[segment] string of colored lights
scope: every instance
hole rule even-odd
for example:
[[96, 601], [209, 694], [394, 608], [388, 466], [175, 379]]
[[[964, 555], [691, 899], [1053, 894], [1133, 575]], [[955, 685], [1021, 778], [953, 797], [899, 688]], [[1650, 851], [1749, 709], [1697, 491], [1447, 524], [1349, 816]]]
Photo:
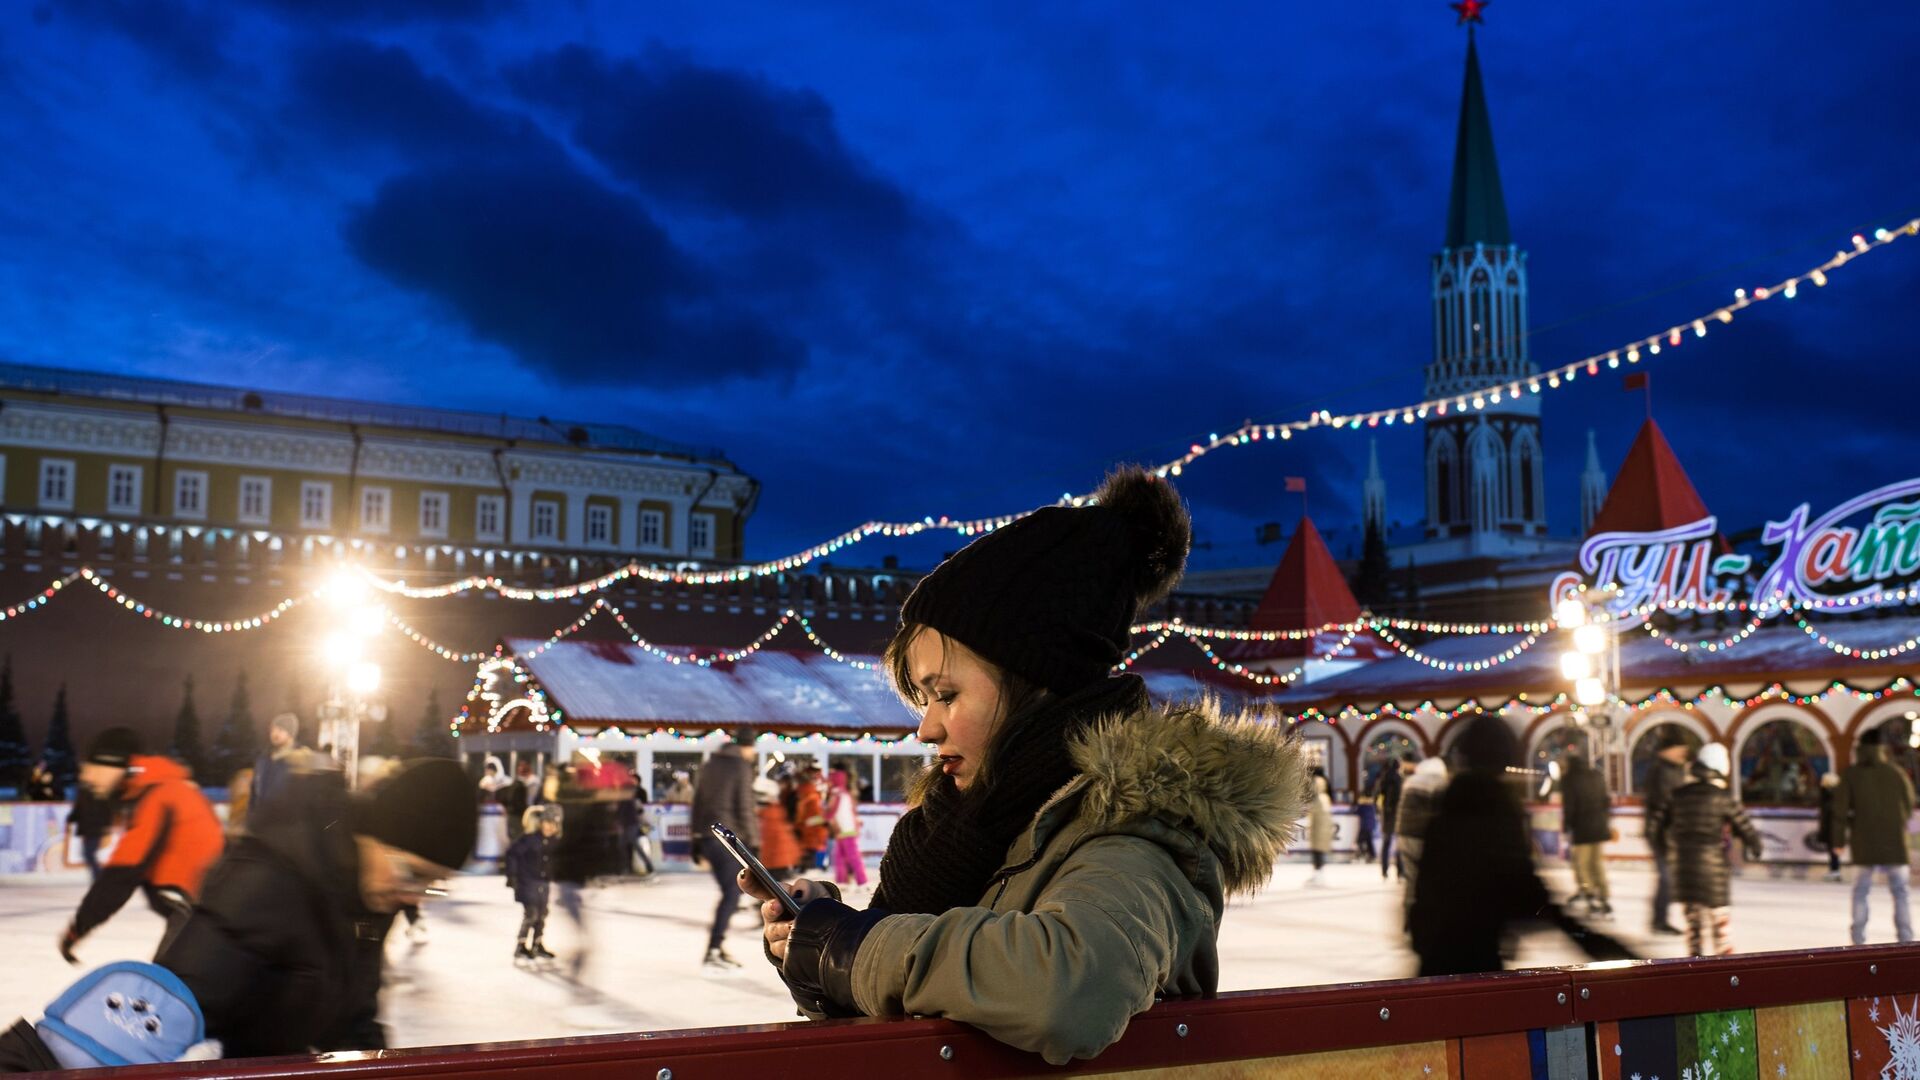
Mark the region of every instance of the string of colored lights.
[[[1314, 429], [1355, 430], [1473, 411], [1572, 385], [1580, 375], [1597, 376], [1603, 365], [1611, 370], [1678, 348], [1688, 337], [1705, 338], [1712, 323], [1732, 323], [1735, 313], [1775, 298], [1794, 299], [1803, 283], [1826, 286], [1831, 272], [1902, 237], [1920, 234], [1920, 217], [1893, 229], [1877, 228], [1871, 236], [1853, 234], [1850, 247], [1810, 269], [1770, 286], [1736, 290], [1732, 302], [1644, 337], [1531, 376], [1471, 394], [1456, 394], [1382, 409], [1340, 414], [1321, 409], [1298, 421], [1248, 423], [1223, 435], [1213, 432], [1205, 442], [1192, 442], [1184, 454], [1151, 468], [1159, 477], [1180, 476], [1187, 466], [1215, 451], [1281, 439]], [[661, 569], [635, 561], [597, 579], [554, 589], [533, 590], [509, 586], [495, 576], [475, 576], [440, 586], [416, 587], [369, 577], [382, 590], [418, 599], [443, 597], [485, 587], [511, 599], [570, 598], [633, 577], [654, 581], [695, 584], [733, 583], [793, 570], [875, 536], [904, 537], [940, 529], [971, 537], [998, 529], [1025, 515], [1020, 513], [968, 519], [929, 516], [913, 522], [871, 521], [782, 558], [716, 570]], [[1060, 503], [1083, 506], [1091, 496], [1066, 494]]]
[[[1920, 688], [1909, 678], [1902, 675], [1871, 691], [1835, 679], [1821, 692], [1799, 695], [1777, 682], [1748, 697], [1735, 697], [1719, 684], [1712, 685], [1688, 700], [1663, 687], [1634, 702], [1621, 697], [1615, 700], [1635, 712], [1655, 707], [1673, 707], [1690, 711], [1712, 702], [1743, 711], [1771, 702], [1813, 705], [1832, 695], [1844, 693], [1858, 703], [1873, 702], [1901, 696], [1920, 697]], [[1280, 718], [1291, 725], [1306, 722], [1335, 723], [1352, 720], [1366, 725], [1383, 718], [1411, 721], [1420, 716], [1445, 721], [1470, 713], [1505, 712], [1511, 710], [1537, 716], [1568, 708], [1572, 699], [1563, 691], [1542, 704], [1531, 701], [1523, 692], [1496, 704], [1471, 697], [1448, 709], [1439, 708], [1430, 698], [1406, 709], [1390, 702], [1367, 711], [1350, 705], [1328, 714], [1315, 706]]]
[[1833, 638], [1814, 627], [1803, 617], [1796, 617], [1795, 622], [1797, 627], [1810, 638], [1823, 647], [1837, 654], [1851, 658], [1873, 661], [1894, 658], [1920, 647], [1920, 637], [1911, 637], [1896, 645], [1872, 649], [1862, 649], [1848, 645]]
[[282, 617], [309, 597], [287, 597], [259, 615], [237, 620], [204, 620], [168, 613], [139, 601], [112, 585], [90, 567], [83, 568], [54, 583], [41, 594], [41, 602], [51, 600], [63, 586], [77, 578], [84, 579], [109, 599], [126, 610], [171, 628], [197, 631], [209, 634], [238, 632], [263, 628]]
[[1147, 644], [1132, 649], [1127, 656], [1116, 666], [1115, 670], [1124, 671], [1128, 669], [1143, 656], [1164, 644], [1173, 636], [1173, 629], [1164, 629], [1158, 632]]
[[1339, 414], [1322, 409], [1303, 420], [1275, 423], [1248, 423], [1224, 435], [1212, 434], [1206, 442], [1193, 442], [1186, 453], [1154, 469], [1161, 476], [1179, 476], [1186, 466], [1214, 451], [1276, 438], [1289, 439], [1296, 433], [1322, 427], [1349, 430], [1423, 420], [1430, 414], [1438, 416], [1482, 410], [1488, 405], [1571, 385], [1580, 375], [1597, 376], [1602, 365], [1617, 370], [1624, 359], [1629, 365], [1681, 346], [1690, 331], [1694, 338], [1705, 338], [1711, 323], [1730, 324], [1736, 312], [1775, 298], [1795, 299], [1803, 282], [1825, 287], [1829, 274], [1857, 258], [1905, 236], [1920, 234], [1920, 217], [1893, 229], [1876, 229], [1871, 238], [1859, 233], [1851, 237], [1851, 250], [1844, 249], [1813, 268], [1769, 286], [1736, 290], [1733, 302], [1647, 336], [1528, 377], [1482, 391], [1450, 395], [1385, 409]]
[[1409, 659], [1438, 670], [1456, 673], [1467, 673], [1483, 671], [1511, 661], [1523, 654], [1541, 639], [1541, 633], [1528, 633], [1522, 640], [1503, 650], [1482, 659], [1462, 661], [1450, 661], [1437, 658], [1423, 652], [1394, 635], [1384, 624], [1375, 622], [1371, 627], [1375, 635]]
[[[1188, 628], [1177, 628], [1173, 631], [1187, 637], [1203, 654], [1211, 665], [1224, 673], [1237, 676], [1257, 685], [1266, 686], [1287, 685], [1298, 679], [1305, 672], [1306, 662], [1281, 674], [1269, 674], [1250, 670], [1243, 664], [1229, 662], [1218, 656], [1207, 637]], [[1343, 635], [1337, 643], [1318, 658], [1322, 660], [1332, 659], [1345, 649], [1358, 633], [1353, 632]]]
[[1765, 611], [1753, 617], [1741, 630], [1728, 637], [1717, 640], [1704, 640], [1687, 643], [1664, 633], [1649, 623], [1645, 627], [1653, 638], [1670, 649], [1683, 654], [1696, 650], [1712, 653], [1732, 649], [1744, 641], [1760, 628], [1770, 616]]

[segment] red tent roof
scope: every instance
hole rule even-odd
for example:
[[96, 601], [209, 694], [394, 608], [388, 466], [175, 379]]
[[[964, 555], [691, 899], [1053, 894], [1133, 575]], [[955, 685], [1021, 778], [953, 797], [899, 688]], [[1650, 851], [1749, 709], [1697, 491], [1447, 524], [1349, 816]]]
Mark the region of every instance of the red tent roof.
[[1319, 627], [1331, 622], [1347, 623], [1359, 618], [1360, 608], [1335, 561], [1310, 518], [1303, 516], [1271, 579], [1268, 587], [1247, 626], [1255, 631], [1300, 630]]
[[1589, 535], [1605, 532], [1653, 532], [1697, 521], [1710, 515], [1654, 419], [1648, 418], [1638, 433], [1590, 529]]

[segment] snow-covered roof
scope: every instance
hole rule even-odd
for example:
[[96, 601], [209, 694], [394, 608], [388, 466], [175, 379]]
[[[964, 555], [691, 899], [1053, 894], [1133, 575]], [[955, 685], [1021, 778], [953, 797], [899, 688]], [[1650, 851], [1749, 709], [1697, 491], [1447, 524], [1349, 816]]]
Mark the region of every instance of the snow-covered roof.
[[[1774, 622], [1729, 649], [1711, 652], [1695, 646], [1683, 654], [1640, 629], [1627, 631], [1621, 643], [1621, 668], [1625, 690], [1645, 692], [1663, 686], [1672, 688], [1838, 679], [1871, 682], [1920, 672], [1920, 652], [1873, 661], [1838, 655], [1789, 622]], [[1308, 683], [1296, 684], [1262, 699], [1292, 710], [1305, 706], [1369, 705], [1390, 701], [1405, 708], [1430, 698], [1438, 702], [1525, 692], [1549, 697], [1570, 688], [1559, 669], [1559, 656], [1568, 648], [1564, 632], [1552, 631], [1516, 659], [1478, 672], [1449, 672], [1401, 655]], [[1808, 616], [1811, 625], [1834, 640], [1859, 650], [1886, 649], [1920, 636], [1920, 615], [1855, 622], [1824, 618], [1816, 613]], [[1433, 660], [1456, 663], [1483, 660], [1519, 644], [1523, 635], [1461, 635], [1414, 646]], [[1717, 631], [1701, 625], [1669, 635], [1679, 644], [1723, 640], [1739, 629], [1739, 623]]]
[[[545, 642], [532, 638], [507, 638], [505, 647], [522, 662], [570, 724], [593, 726], [722, 728], [744, 723], [780, 732], [901, 733], [917, 728], [919, 717], [895, 696], [882, 670], [858, 668], [811, 649], [763, 649], [735, 662], [708, 667], [674, 663], [624, 642], [568, 640], [535, 653]], [[1249, 696], [1179, 671], [1139, 671], [1155, 700], [1192, 700], [1212, 693], [1233, 709], [1245, 704]], [[875, 664], [878, 656], [848, 655], [846, 659]]]

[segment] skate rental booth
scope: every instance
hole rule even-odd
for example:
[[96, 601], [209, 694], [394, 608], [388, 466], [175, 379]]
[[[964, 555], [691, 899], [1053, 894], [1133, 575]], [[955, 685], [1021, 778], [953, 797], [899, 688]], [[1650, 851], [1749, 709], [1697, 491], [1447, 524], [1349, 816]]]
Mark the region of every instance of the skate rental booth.
[[1863, 1080], [1913, 1076], [1920, 1065], [1920, 947], [1862, 946], [1708, 959], [1675, 959], [1241, 993], [1165, 1001], [1132, 1020], [1121, 1039], [1094, 1059], [1056, 1067], [961, 1024], [937, 1019], [871, 1019], [811, 1022], [109, 1069], [45, 1075], [268, 1078], [635, 1077], [657, 1080], [734, 1080], [745, 1075], [782, 1078], [1127, 1076], [1151, 1080], [1186, 1078], [1537, 1080], [1819, 1077]]

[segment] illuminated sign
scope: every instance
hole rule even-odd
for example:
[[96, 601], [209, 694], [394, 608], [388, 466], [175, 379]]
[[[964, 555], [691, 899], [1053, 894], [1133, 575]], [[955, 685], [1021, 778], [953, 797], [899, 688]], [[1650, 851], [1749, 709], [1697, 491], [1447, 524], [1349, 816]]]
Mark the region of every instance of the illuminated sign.
[[1779, 549], [1763, 573], [1746, 588], [1753, 557], [1723, 552], [1715, 517], [1656, 532], [1608, 532], [1592, 536], [1581, 546], [1578, 571], [1563, 572], [1553, 583], [1550, 600], [1553, 604], [1584, 587], [1614, 585], [1619, 591], [1607, 607], [1620, 621], [1632, 626], [1653, 609], [1666, 606], [1703, 608], [1731, 603], [1743, 597], [1758, 610], [1809, 604], [1868, 603], [1920, 581], [1920, 479], [1909, 479], [1862, 494], [1814, 519], [1809, 504], [1802, 504], [1783, 521], [1769, 521], [1761, 542]]

